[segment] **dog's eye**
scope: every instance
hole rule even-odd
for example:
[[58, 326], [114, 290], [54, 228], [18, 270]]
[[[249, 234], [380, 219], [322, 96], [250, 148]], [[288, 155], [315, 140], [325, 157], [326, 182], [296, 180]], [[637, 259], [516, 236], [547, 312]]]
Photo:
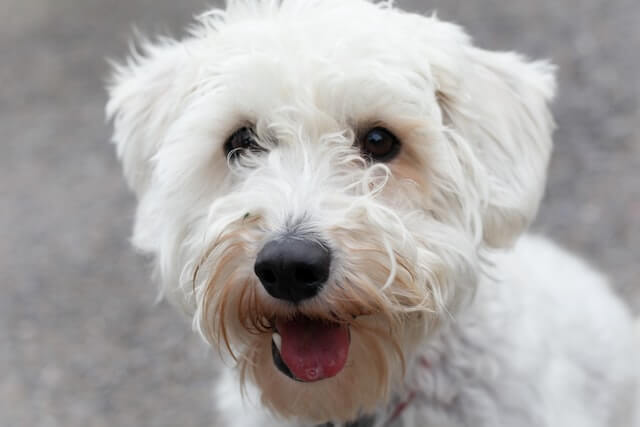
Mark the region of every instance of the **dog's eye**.
[[360, 144], [362, 153], [374, 161], [381, 162], [387, 162], [392, 160], [398, 153], [400, 149], [400, 143], [396, 136], [386, 129], [382, 127], [375, 127], [367, 132], [361, 140]]
[[226, 142], [224, 146], [225, 154], [228, 156], [234, 157], [246, 150], [257, 151], [262, 151], [261, 147], [257, 144], [254, 131], [248, 127], [242, 127], [233, 133]]

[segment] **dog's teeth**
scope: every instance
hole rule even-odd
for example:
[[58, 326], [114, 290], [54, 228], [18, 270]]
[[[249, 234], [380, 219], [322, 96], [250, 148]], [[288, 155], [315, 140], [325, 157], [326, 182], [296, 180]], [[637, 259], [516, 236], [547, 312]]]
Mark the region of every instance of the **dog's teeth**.
[[280, 350], [281, 352], [281, 337], [278, 333], [274, 333], [272, 337], [273, 341], [275, 344], [279, 352]]

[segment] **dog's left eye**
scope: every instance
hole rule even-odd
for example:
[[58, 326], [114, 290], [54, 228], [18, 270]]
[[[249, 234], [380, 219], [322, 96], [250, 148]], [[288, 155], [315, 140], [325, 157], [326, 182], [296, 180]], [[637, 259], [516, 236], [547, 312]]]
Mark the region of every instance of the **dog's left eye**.
[[240, 154], [246, 150], [256, 151], [260, 151], [261, 148], [256, 141], [255, 133], [250, 127], [242, 127], [234, 132], [227, 140], [224, 146], [225, 153], [227, 156], [232, 158]]
[[375, 127], [367, 132], [360, 140], [360, 145], [362, 153], [373, 161], [382, 162], [390, 162], [399, 153], [401, 144], [395, 135], [385, 128], [381, 127]]

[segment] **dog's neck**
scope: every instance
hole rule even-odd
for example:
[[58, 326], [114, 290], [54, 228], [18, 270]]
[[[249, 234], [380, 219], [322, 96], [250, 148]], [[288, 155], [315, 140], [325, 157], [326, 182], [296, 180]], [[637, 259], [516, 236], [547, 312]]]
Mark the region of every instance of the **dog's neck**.
[[[352, 422], [344, 424], [344, 427], [373, 427], [376, 421], [375, 417], [371, 416], [364, 416]], [[317, 426], [318, 427], [339, 427], [339, 424], [329, 423], [328, 423]]]
[[385, 427], [391, 427], [397, 424], [395, 423], [400, 420], [403, 413], [407, 407], [411, 404], [416, 394], [411, 390], [404, 399], [399, 400], [389, 407], [390, 411], [376, 416], [370, 415], [363, 416], [354, 421], [345, 424], [325, 423], [316, 427], [372, 427], [375, 425], [379, 425], [380, 418], [384, 419], [382, 426]]

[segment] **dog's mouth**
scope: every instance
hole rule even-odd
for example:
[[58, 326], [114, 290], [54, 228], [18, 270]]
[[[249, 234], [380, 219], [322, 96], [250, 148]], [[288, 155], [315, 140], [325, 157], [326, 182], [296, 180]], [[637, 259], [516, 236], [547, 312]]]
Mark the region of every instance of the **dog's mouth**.
[[294, 380], [302, 382], [313, 382], [333, 377], [342, 371], [347, 361], [350, 344], [350, 331], [348, 325], [312, 319], [304, 316], [299, 316], [289, 320], [275, 320], [275, 330], [272, 337], [272, 353], [275, 366], [283, 373]]

